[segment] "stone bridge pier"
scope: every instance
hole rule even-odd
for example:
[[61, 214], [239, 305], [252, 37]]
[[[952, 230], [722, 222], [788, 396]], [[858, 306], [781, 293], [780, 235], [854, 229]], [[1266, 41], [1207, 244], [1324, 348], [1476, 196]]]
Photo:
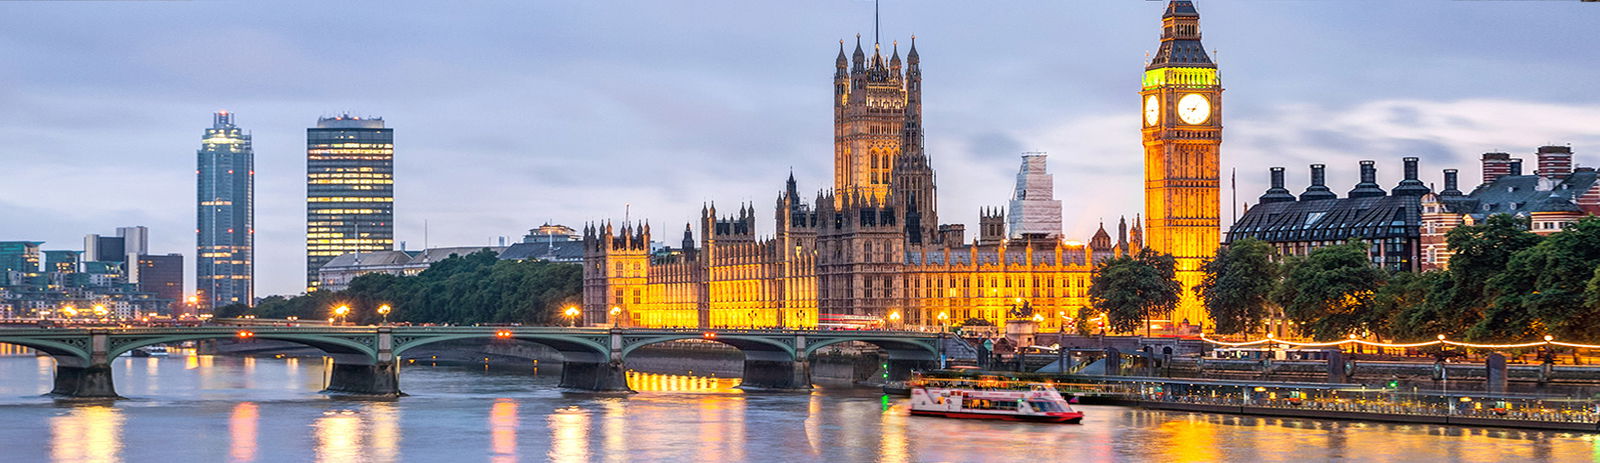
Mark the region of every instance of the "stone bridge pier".
[[119, 398], [115, 390], [111, 367], [109, 363], [110, 337], [108, 333], [103, 331], [95, 331], [90, 333], [88, 345], [90, 355], [87, 357], [63, 350], [35, 347], [51, 355], [57, 361], [56, 370], [51, 396], [77, 398]]
[[812, 389], [812, 382], [809, 359], [806, 348], [806, 336], [797, 334], [793, 339], [792, 350], [765, 343], [734, 340], [722, 341], [742, 350], [745, 356], [742, 378], [739, 388], [750, 390], [799, 391]]
[[560, 388], [599, 392], [634, 392], [627, 384], [624, 364], [623, 335], [619, 329], [611, 329], [606, 340], [606, 349], [603, 353], [576, 343], [555, 341], [544, 339], [535, 341], [553, 348], [560, 352], [563, 358]]
[[399, 365], [394, 350], [394, 342], [392, 328], [380, 328], [377, 333], [375, 345], [377, 351], [375, 355], [357, 352], [340, 352], [326, 347], [322, 347], [333, 360], [328, 382], [323, 393], [375, 396], [398, 396], [403, 394], [399, 388]]

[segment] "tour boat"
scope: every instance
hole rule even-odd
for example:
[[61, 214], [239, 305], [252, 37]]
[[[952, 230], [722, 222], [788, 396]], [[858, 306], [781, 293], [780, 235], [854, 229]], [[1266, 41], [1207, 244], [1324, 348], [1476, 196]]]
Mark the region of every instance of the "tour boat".
[[987, 419], [1011, 421], [1026, 421], [1079, 424], [1084, 415], [1074, 410], [1053, 387], [1036, 386], [1026, 390], [955, 388], [917, 386], [912, 388], [910, 414], [917, 415], [972, 419]]

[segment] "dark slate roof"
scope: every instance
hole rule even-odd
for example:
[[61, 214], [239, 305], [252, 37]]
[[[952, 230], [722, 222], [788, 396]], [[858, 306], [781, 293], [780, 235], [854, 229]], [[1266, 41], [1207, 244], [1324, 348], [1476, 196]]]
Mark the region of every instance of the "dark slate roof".
[[1452, 212], [1480, 217], [1499, 213], [1520, 214], [1535, 212], [1582, 212], [1574, 200], [1595, 185], [1598, 173], [1591, 171], [1578, 171], [1561, 180], [1548, 180], [1535, 175], [1503, 176], [1490, 183], [1480, 185], [1466, 196], [1453, 199], [1448, 197], [1442, 198], [1445, 207]]
[[1251, 208], [1228, 231], [1228, 242], [1249, 237], [1271, 242], [1322, 241], [1341, 241], [1349, 239], [1372, 239], [1396, 237], [1415, 237], [1419, 235], [1420, 215], [1420, 198], [1413, 196], [1382, 196], [1384, 197], [1344, 198], [1259, 204]]
[[504, 249], [497, 257], [501, 260], [540, 260], [562, 262], [581, 261], [583, 257], [583, 247], [581, 241], [553, 241], [549, 242], [527, 243], [516, 243]]
[[1186, 40], [1167, 40], [1162, 42], [1158, 51], [1146, 69], [1156, 69], [1171, 66], [1194, 67], [1216, 67], [1206, 52], [1200, 40]]
[[1178, 16], [1199, 16], [1191, 0], [1175, 0], [1170, 2], [1162, 18]]

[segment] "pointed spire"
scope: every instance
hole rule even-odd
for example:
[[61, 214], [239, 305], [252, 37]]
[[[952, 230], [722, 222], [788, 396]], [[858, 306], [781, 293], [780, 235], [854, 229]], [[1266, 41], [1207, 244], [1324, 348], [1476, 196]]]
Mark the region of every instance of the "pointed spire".
[[843, 39], [839, 39], [839, 50], [838, 54], [836, 58], [836, 67], [842, 69], [848, 66], [848, 61], [845, 53], [844, 44], [845, 43]]
[[907, 64], [915, 70], [919, 63], [919, 56], [916, 47], [916, 36], [912, 34], [910, 45], [907, 56]]
[[892, 41], [892, 57], [890, 61], [891, 66], [898, 67], [901, 62], [900, 54], [898, 52], [898, 41]]
[[856, 46], [852, 56], [852, 71], [862, 71], [865, 67], [865, 55], [861, 43], [861, 36], [858, 32], [856, 35]]

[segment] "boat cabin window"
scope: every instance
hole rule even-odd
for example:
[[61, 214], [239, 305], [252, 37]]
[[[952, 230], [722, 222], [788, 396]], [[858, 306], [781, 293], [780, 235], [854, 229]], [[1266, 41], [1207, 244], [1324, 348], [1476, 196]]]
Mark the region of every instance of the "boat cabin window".
[[1029, 405], [1036, 411], [1041, 412], [1063, 412], [1065, 411], [1059, 404], [1046, 401], [1029, 401]]

